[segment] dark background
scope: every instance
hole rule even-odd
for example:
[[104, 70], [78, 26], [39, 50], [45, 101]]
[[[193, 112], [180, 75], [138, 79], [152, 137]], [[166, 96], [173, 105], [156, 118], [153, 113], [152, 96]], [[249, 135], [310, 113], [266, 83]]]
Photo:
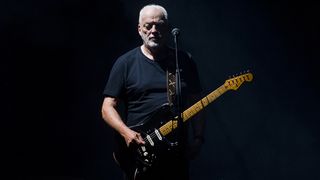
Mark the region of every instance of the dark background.
[[254, 74], [254, 81], [244, 84], [236, 91], [227, 92], [205, 110], [207, 118], [206, 133], [206, 141], [198, 159], [193, 161], [191, 175], [194, 180], [249, 180], [320, 179], [320, 157], [318, 101], [319, 83], [318, 73], [319, 65], [319, 6], [313, 1], [296, 2], [287, 0], [269, 1], [237, 0], [141, 1], [65, 0], [35, 0], [23, 1], [3, 0], [1, 4], [1, 62], [0, 67], [1, 95], [1, 152], [2, 175], [18, 179], [68, 179], [85, 180], [120, 179], [121, 175], [111, 156], [112, 148], [112, 130], [103, 121], [100, 114], [102, 99], [102, 92], [112, 64], [118, 56], [141, 43], [137, 30], [138, 13], [141, 7], [149, 3], [159, 3], [167, 9], [172, 26], [181, 29], [180, 41], [179, 47], [192, 53], [198, 67], [202, 83], [207, 93], [219, 87], [228, 77], [248, 69]]

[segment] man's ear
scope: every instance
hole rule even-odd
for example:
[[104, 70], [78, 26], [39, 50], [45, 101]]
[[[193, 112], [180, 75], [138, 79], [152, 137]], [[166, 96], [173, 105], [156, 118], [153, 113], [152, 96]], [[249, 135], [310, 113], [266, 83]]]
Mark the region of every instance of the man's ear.
[[137, 29], [140, 36], [142, 32], [141, 31], [141, 27], [139, 23], [137, 27]]

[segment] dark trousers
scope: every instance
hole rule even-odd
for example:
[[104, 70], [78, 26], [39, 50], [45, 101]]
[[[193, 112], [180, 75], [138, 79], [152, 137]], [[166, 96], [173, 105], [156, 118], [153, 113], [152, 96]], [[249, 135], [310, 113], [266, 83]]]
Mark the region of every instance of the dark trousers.
[[[165, 158], [163, 158], [156, 164], [151, 168], [144, 172], [136, 172], [136, 178], [135, 180], [189, 180], [189, 164], [187, 160], [183, 158], [177, 158], [176, 156], [172, 157], [168, 156]], [[129, 177], [125, 176], [125, 180], [134, 180], [135, 174], [134, 173]]]

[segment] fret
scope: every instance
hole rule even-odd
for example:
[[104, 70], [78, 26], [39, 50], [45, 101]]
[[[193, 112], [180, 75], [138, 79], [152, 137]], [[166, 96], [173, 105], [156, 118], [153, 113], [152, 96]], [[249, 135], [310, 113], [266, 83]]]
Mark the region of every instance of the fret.
[[208, 105], [208, 101], [207, 103], [206, 98], [204, 98], [200, 100], [203, 107], [203, 108], [207, 106]]
[[215, 98], [214, 92], [211, 93], [207, 96], [209, 100], [209, 103], [213, 102]]
[[192, 115], [196, 114], [197, 113], [196, 108], [192, 106], [191, 109]]
[[209, 105], [210, 102], [207, 95], [205, 98], [202, 99], [205, 99], [207, 101], [206, 104], [206, 106]]
[[159, 130], [161, 134], [162, 135], [164, 136], [170, 133], [170, 131], [171, 133], [173, 129], [177, 128], [177, 121], [175, 120], [171, 120], [169, 121], [165, 124], [159, 128]]
[[197, 108], [196, 106], [197, 112], [198, 112], [202, 110], [203, 109], [203, 105], [202, 105], [201, 101], [199, 101], [195, 104], [197, 104]]

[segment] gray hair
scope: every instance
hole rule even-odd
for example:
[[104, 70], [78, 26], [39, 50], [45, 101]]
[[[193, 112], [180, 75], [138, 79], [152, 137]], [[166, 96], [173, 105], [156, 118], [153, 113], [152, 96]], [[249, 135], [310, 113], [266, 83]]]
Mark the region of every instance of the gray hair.
[[162, 12], [164, 16], [165, 20], [168, 20], [168, 14], [165, 8], [159, 5], [154, 4], [150, 4], [145, 6], [140, 10], [139, 17], [139, 23], [141, 22], [142, 18], [142, 16], [145, 10], [150, 8], [154, 8], [159, 10], [162, 11]]

